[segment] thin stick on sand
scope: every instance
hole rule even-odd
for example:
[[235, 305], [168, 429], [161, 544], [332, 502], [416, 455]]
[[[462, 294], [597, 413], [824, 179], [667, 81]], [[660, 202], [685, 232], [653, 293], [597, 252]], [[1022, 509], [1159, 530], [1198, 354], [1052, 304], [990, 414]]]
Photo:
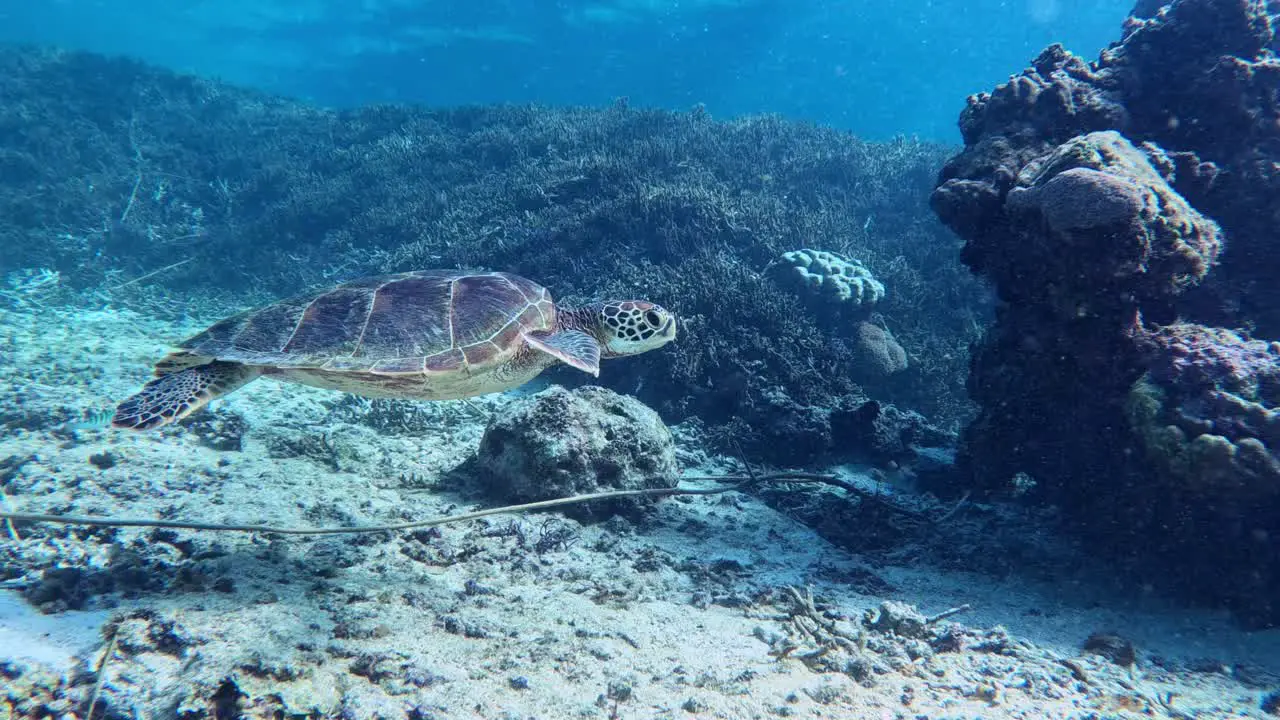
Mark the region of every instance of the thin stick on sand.
[[109, 290], [118, 290], [135, 284], [157, 275], [184, 265], [194, 260], [196, 258], [188, 258], [168, 265], [152, 271], [132, 280], [113, 286]]
[[[20, 543], [22, 539], [13, 524], [12, 519], [6, 517], [5, 522], [6, 528], [12, 540]], [[12, 513], [14, 509], [12, 506], [6, 493], [0, 490], [0, 504], [7, 513]]]
[[369, 533], [415, 529], [458, 523], [494, 515], [530, 512], [586, 502], [632, 497], [654, 497], [676, 495], [711, 495], [740, 490], [745, 486], [768, 482], [813, 482], [848, 487], [845, 483], [829, 475], [803, 472], [778, 472], [752, 478], [736, 476], [705, 476], [684, 479], [725, 483], [719, 488], [662, 488], [608, 491], [482, 510], [409, 522], [365, 526], [302, 528], [267, 525], [206, 523], [135, 518], [99, 517], [7, 512], [0, 513], [0, 517], [10, 521], [114, 527], [141, 527], [295, 535], [321, 535]]
[[113, 631], [107, 648], [98, 665], [96, 674], [97, 676], [90, 703], [85, 716], [86, 720], [93, 720], [93, 714], [99, 700], [100, 694], [105, 682], [105, 672], [111, 659], [115, 654], [119, 629], [118, 624]]

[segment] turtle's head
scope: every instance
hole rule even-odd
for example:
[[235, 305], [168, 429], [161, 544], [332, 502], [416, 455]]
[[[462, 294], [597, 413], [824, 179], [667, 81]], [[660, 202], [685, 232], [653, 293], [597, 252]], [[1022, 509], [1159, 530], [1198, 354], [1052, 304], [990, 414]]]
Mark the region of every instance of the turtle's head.
[[676, 338], [676, 318], [672, 313], [658, 305], [643, 301], [615, 301], [602, 303], [596, 307], [596, 318], [602, 345], [602, 357], [615, 357], [638, 354], [659, 348]]

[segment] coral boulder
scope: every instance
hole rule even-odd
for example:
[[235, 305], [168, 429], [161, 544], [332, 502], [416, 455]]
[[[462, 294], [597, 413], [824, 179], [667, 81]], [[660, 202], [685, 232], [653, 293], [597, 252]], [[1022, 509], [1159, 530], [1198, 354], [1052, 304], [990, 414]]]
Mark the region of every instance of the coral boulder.
[[889, 331], [878, 325], [868, 322], [859, 322], [854, 331], [854, 342], [851, 348], [856, 359], [855, 370], [860, 380], [867, 381], [878, 380], [905, 370], [908, 366], [908, 357], [904, 348]]
[[[1063, 318], [1080, 317], [1102, 301], [1115, 309], [1136, 308], [1139, 301], [1175, 295], [1202, 279], [1221, 251], [1221, 229], [1173, 190], [1152, 160], [1164, 166], [1168, 159], [1154, 146], [1141, 150], [1115, 130], [1081, 134], [1021, 167], [999, 210], [1003, 232], [971, 233], [963, 255], [971, 267], [996, 281], [998, 289], [1007, 300], [1044, 302]], [[942, 182], [933, 199], [942, 217], [959, 216], [955, 205], [972, 203], [970, 181], [953, 177]]]
[[[537, 501], [602, 491], [673, 487], [679, 474], [672, 435], [656, 412], [634, 399], [599, 387], [586, 387], [571, 391], [554, 386], [537, 394], [516, 400], [489, 424], [482, 438], [478, 453], [468, 468], [491, 495], [503, 502], [515, 503]], [[566, 507], [565, 513], [583, 520], [597, 520], [615, 513], [634, 510], [644, 503], [629, 499]]]
[[[1093, 295], [1098, 282], [1124, 282], [1143, 297], [1158, 297], [1175, 294], [1203, 278], [1222, 248], [1218, 225], [1194, 209], [1183, 197], [1173, 190], [1146, 155], [1116, 131], [1088, 133], [1064, 143], [1047, 156], [1030, 162], [1019, 174], [1017, 184], [1009, 193], [1006, 201], [1011, 221], [1031, 239], [1049, 240], [1041, 259], [1050, 264], [1055, 258], [1083, 260], [1091, 265], [1092, 277], [1085, 276], [1083, 290]], [[1054, 279], [1069, 283], [1076, 277], [1063, 267]]]

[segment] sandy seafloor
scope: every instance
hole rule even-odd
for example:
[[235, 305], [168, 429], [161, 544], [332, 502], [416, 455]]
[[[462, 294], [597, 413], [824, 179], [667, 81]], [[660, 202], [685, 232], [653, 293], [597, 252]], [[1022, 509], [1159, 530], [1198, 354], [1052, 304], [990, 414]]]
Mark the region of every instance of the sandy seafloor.
[[[988, 557], [946, 555], [955, 533], [989, 533], [1011, 510], [968, 504], [927, 534], [903, 536], [901, 549], [865, 554], [834, 545], [762, 499], [736, 494], [663, 500], [640, 524], [619, 520], [585, 526], [554, 513], [485, 519], [428, 531], [312, 538], [204, 532], [19, 525], [17, 541], [0, 529], [0, 717], [83, 717], [97, 687], [96, 717], [591, 718], [947, 718], [1268, 717], [1264, 698], [1280, 686], [1280, 633], [1241, 631], [1222, 613], [1187, 609], [1126, 586], [1085, 557], [1063, 569], [1036, 569], [1038, 540], [1010, 550], [1025, 566], [992, 573]], [[399, 431], [340, 394], [258, 380], [189, 425], [147, 435], [113, 431], [86, 420], [136, 389], [168, 344], [216, 318], [171, 323], [126, 310], [84, 310], [34, 305], [0, 312], [0, 482], [12, 507], [28, 511], [306, 526], [391, 522], [481, 507], [484, 500], [456, 494], [442, 478], [477, 448], [487, 413], [501, 413], [507, 396], [417, 406]], [[683, 462], [691, 475], [733, 470], [733, 461], [700, 451], [695, 433], [677, 428]], [[1114, 632], [1136, 647], [1136, 664], [1125, 667], [1081, 647], [1094, 632]], [[968, 602], [970, 610], [921, 627], [900, 609], [867, 626], [861, 616], [889, 599], [930, 615]], [[851, 482], [875, 485], [859, 468], [836, 468]], [[947, 508], [920, 497], [911, 501], [940, 519]], [[800, 601], [808, 591], [816, 598], [814, 614]]]

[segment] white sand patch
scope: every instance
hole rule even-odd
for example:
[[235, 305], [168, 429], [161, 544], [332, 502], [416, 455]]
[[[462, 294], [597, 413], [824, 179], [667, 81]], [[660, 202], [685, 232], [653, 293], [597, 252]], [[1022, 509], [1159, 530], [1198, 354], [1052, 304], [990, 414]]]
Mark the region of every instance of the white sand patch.
[[104, 611], [68, 612], [53, 616], [39, 614], [15, 592], [0, 590], [0, 649], [0, 661], [13, 661], [24, 660], [45, 664], [57, 669], [66, 669], [73, 665], [77, 658], [87, 656], [100, 647], [102, 640], [101, 631], [110, 614]]

